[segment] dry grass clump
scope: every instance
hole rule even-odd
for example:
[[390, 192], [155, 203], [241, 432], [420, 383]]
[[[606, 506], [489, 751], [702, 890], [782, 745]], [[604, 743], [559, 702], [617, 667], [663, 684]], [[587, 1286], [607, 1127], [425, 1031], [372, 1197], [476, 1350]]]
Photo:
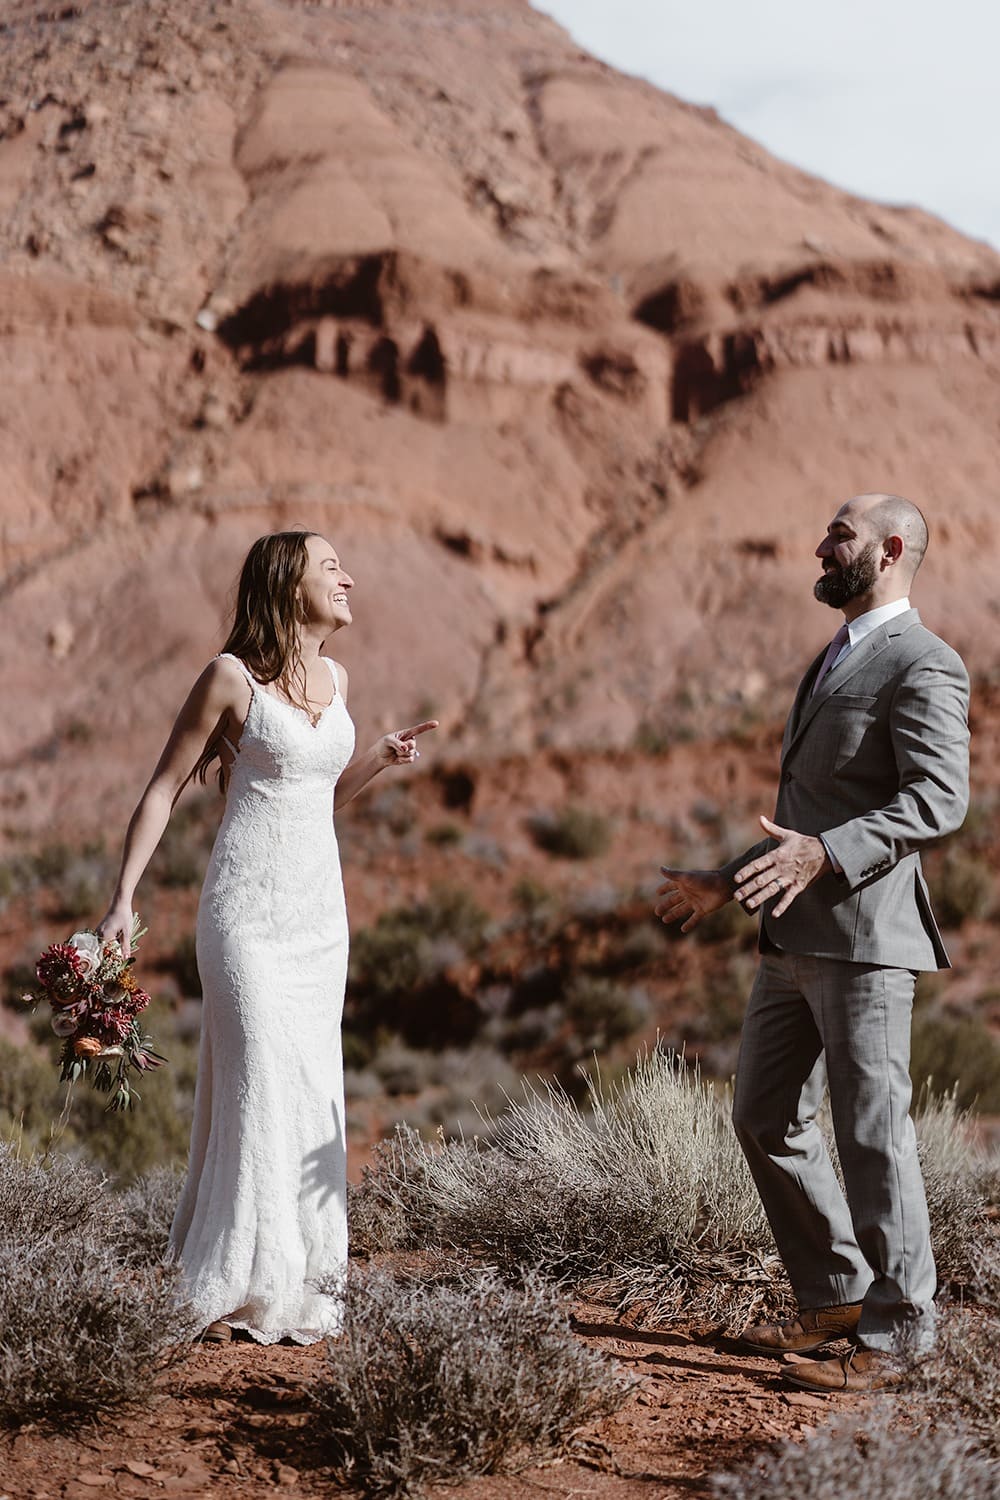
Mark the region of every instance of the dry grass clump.
[[11, 1424], [71, 1414], [89, 1416], [148, 1398], [159, 1375], [181, 1357], [184, 1344], [196, 1331], [179, 1296], [177, 1273], [173, 1267], [136, 1264], [129, 1250], [130, 1212], [122, 1214], [106, 1185], [88, 1166], [58, 1157], [47, 1164], [21, 1160], [11, 1146], [0, 1147], [0, 1422]]
[[339, 1481], [377, 1493], [398, 1493], [426, 1483], [515, 1469], [559, 1448], [576, 1428], [617, 1408], [628, 1388], [603, 1359], [574, 1340], [552, 1288], [530, 1275], [516, 1292], [493, 1273], [481, 1273], [457, 1285], [400, 1282], [380, 1273], [349, 1282], [343, 1337], [329, 1346], [326, 1372], [313, 1389], [319, 1428], [329, 1445]]
[[81, 1239], [104, 1239], [111, 1228], [113, 1217], [103, 1178], [88, 1164], [55, 1154], [43, 1165], [41, 1161], [21, 1157], [18, 1148], [9, 1142], [0, 1142], [0, 1238], [28, 1243], [45, 1239], [56, 1226], [61, 1236]]
[[[982, 1449], [995, 1461], [1000, 1459], [1000, 1363], [997, 1352], [1000, 1341], [1000, 1317], [954, 1307], [939, 1322], [935, 1348], [930, 1354], [914, 1361], [906, 1380], [907, 1390], [918, 1399], [941, 1425], [959, 1426], [970, 1432]], [[997, 1495], [1000, 1498], [1000, 1467], [996, 1467]], [[992, 1271], [995, 1277], [1000, 1269], [995, 1263]]]
[[996, 1257], [996, 1234], [991, 1211], [997, 1201], [1000, 1179], [996, 1155], [985, 1149], [977, 1138], [968, 1114], [959, 1108], [956, 1089], [937, 1096], [924, 1087], [915, 1112], [919, 1154], [927, 1198], [933, 1248], [940, 1281], [975, 1292], [982, 1279], [983, 1258]]
[[960, 1431], [925, 1428], [915, 1432], [892, 1421], [888, 1410], [866, 1418], [863, 1429], [858, 1423], [827, 1424], [801, 1442], [786, 1441], [772, 1454], [744, 1470], [713, 1478], [712, 1493], [721, 1500], [872, 1500], [910, 1500], [933, 1496], [937, 1500], [999, 1500], [1000, 1476], [995, 1465], [977, 1451], [971, 1438]]
[[[405, 1126], [379, 1148], [375, 1162], [349, 1200], [353, 1245], [363, 1253], [455, 1246], [509, 1272], [535, 1267], [640, 1321], [662, 1323], [676, 1317], [739, 1331], [748, 1320], [785, 1311], [791, 1295], [757, 1195], [730, 1123], [728, 1094], [706, 1083], [677, 1056], [658, 1049], [640, 1056], [635, 1067], [610, 1086], [589, 1079], [589, 1099], [581, 1106], [555, 1084], [528, 1087], [484, 1127], [483, 1137], [430, 1144]], [[980, 1297], [982, 1257], [995, 1242], [988, 1212], [997, 1187], [997, 1163], [976, 1144], [967, 1119], [957, 1108], [954, 1096], [923, 1096], [916, 1116], [927, 1187], [933, 1239], [942, 1279]]]
[[476, 1152], [476, 1145], [458, 1141], [429, 1146], [411, 1126], [400, 1122], [393, 1135], [375, 1144], [370, 1165], [363, 1167], [360, 1184], [348, 1183], [348, 1212], [351, 1252], [358, 1256], [436, 1247], [441, 1243], [431, 1176], [440, 1155]]
[[[369, 1252], [448, 1244], [471, 1250], [507, 1272], [536, 1267], [555, 1279], [587, 1282], [587, 1294], [633, 1308], [649, 1300], [651, 1284], [659, 1287], [659, 1312], [674, 1303], [689, 1316], [738, 1321], [768, 1293], [781, 1300], [783, 1282], [758, 1197], [729, 1122], [728, 1102], [677, 1056], [654, 1049], [612, 1086], [590, 1079], [588, 1107], [582, 1107], [555, 1084], [529, 1088], [490, 1124], [490, 1139], [429, 1144], [405, 1129], [382, 1147], [375, 1164], [351, 1199], [353, 1244]], [[723, 1261], [734, 1279], [719, 1281]]]
[[162, 1264], [167, 1257], [169, 1232], [185, 1175], [184, 1168], [176, 1166], [158, 1166], [137, 1180], [117, 1197], [115, 1205], [115, 1232], [119, 1250], [130, 1264], [149, 1266]]

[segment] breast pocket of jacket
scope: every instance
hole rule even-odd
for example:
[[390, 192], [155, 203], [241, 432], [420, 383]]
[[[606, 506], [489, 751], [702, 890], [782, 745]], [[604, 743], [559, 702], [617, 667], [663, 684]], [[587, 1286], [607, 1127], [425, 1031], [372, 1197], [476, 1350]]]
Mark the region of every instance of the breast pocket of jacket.
[[877, 696], [839, 693], [831, 696], [823, 711], [823, 731], [830, 753], [832, 769], [836, 771], [845, 770], [865, 755], [866, 742], [871, 743], [878, 732]]

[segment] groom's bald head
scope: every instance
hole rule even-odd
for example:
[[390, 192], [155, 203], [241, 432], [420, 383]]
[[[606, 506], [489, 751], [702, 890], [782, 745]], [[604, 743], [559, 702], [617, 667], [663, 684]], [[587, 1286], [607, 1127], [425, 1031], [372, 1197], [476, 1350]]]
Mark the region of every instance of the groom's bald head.
[[862, 520], [870, 540], [880, 546], [892, 537], [898, 537], [903, 542], [903, 553], [900, 562], [911, 580], [917, 571], [927, 549], [929, 535], [926, 521], [918, 506], [901, 496], [884, 492], [872, 492], [853, 497], [844, 508], [850, 510], [852, 517]]

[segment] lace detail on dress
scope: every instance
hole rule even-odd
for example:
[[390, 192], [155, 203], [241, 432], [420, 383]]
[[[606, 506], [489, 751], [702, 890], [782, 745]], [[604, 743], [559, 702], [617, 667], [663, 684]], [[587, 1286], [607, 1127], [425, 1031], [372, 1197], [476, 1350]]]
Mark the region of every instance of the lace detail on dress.
[[334, 696], [314, 727], [306, 714], [263, 690], [240, 661], [253, 693], [230, 773], [226, 807], [206, 874], [198, 912], [197, 957], [203, 992], [202, 1033], [188, 1174], [171, 1231], [171, 1248], [181, 1263], [189, 1295], [204, 1325], [221, 1318], [267, 1344], [288, 1336], [305, 1344], [338, 1330], [341, 1313], [336, 1299], [316, 1293], [311, 1283], [320, 1276], [342, 1274], [347, 1261], [346, 1147], [340, 1029], [348, 953], [347, 919], [333, 816], [334, 785], [353, 753], [354, 733], [331, 661]]

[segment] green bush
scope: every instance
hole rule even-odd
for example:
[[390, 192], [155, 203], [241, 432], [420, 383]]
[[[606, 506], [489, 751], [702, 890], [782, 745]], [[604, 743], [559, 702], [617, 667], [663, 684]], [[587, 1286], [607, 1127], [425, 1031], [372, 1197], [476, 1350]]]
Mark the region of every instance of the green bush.
[[106, 1114], [107, 1098], [80, 1081], [73, 1086], [67, 1108], [67, 1086], [59, 1082], [55, 1061], [58, 1043], [45, 1024], [43, 1048], [30, 1043], [20, 1047], [0, 1038], [0, 1136], [19, 1140], [28, 1152], [47, 1151], [56, 1138], [61, 1149], [83, 1152], [98, 1166], [126, 1183], [158, 1166], [179, 1162], [187, 1156], [197, 1059], [197, 1045], [176, 1035], [171, 1013], [154, 1006], [150, 1023], [160, 1049], [168, 1056], [170, 1065], [146, 1076], [139, 1084], [140, 1102], [134, 1112], [118, 1115]]
[[555, 856], [577, 860], [589, 859], [605, 853], [610, 846], [612, 833], [610, 823], [602, 814], [570, 805], [553, 814], [538, 815], [529, 821], [529, 829], [537, 846]]
[[992, 912], [995, 899], [995, 877], [992, 865], [984, 858], [959, 848], [951, 848], [929, 872], [929, 883], [934, 910], [944, 928], [959, 928], [967, 919], [986, 917]]
[[149, 864], [149, 876], [154, 884], [169, 888], [188, 889], [200, 886], [214, 840], [222, 803], [216, 793], [202, 793], [175, 811]]
[[642, 990], [597, 975], [581, 974], [571, 980], [564, 994], [565, 1012], [579, 1040], [579, 1045], [584, 1053], [602, 1052], [638, 1031], [649, 1020], [650, 1008], [648, 998]]
[[423, 1047], [467, 1044], [477, 1034], [483, 1019], [473, 994], [467, 992], [461, 978], [449, 972], [484, 951], [489, 920], [466, 889], [437, 885], [422, 902], [385, 911], [373, 926], [354, 934], [350, 956], [347, 1023], [354, 1038], [377, 1038], [380, 1032], [398, 1033], [408, 1044]]
[[197, 963], [196, 940], [195, 934], [190, 932], [183, 935], [175, 945], [168, 966], [176, 979], [182, 995], [198, 998], [202, 992], [201, 981]]
[[910, 1070], [915, 1086], [920, 1087], [930, 1078], [936, 1091], [943, 1093], [954, 1090], [959, 1108], [975, 1107], [985, 1113], [1000, 1113], [1000, 1044], [982, 1021], [974, 1017], [951, 1017], [937, 1009], [918, 1008], [913, 1019]]
[[453, 847], [462, 843], [464, 835], [460, 826], [452, 822], [445, 822], [433, 826], [427, 830], [424, 835], [425, 840], [433, 846], [442, 848]]

